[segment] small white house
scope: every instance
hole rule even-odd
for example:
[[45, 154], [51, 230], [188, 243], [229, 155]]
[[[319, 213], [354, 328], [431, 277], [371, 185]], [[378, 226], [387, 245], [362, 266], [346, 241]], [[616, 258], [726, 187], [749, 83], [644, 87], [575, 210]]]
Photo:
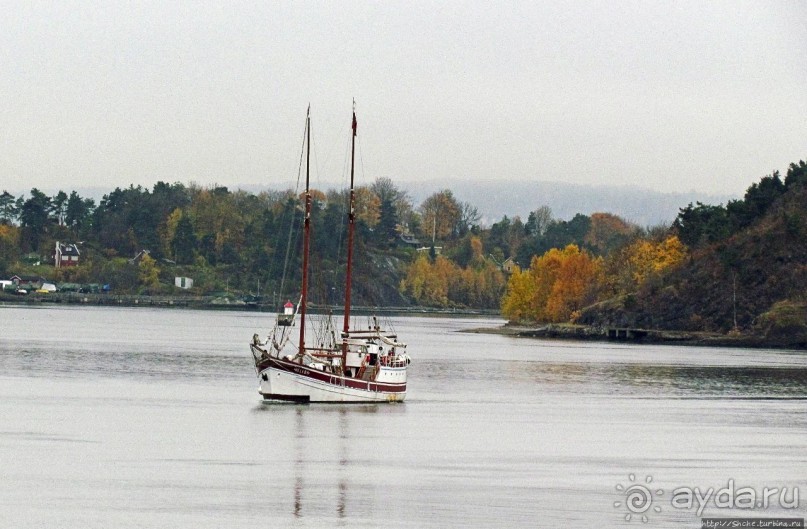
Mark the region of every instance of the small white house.
[[193, 284], [193, 279], [186, 277], [175, 277], [175, 286], [184, 289], [188, 289], [192, 288]]

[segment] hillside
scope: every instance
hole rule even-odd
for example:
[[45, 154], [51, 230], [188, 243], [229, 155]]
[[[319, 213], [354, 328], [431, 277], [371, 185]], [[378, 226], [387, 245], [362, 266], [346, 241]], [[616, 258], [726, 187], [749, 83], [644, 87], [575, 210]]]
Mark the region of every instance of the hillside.
[[677, 226], [682, 235], [691, 237], [692, 251], [687, 261], [662, 280], [645, 285], [634, 294], [603, 301], [584, 310], [579, 322], [599, 326], [696, 331], [737, 332], [760, 337], [773, 344], [792, 346], [807, 346], [807, 177], [803, 161], [799, 166], [793, 164], [783, 184], [776, 174], [751, 187], [744, 200], [729, 204], [726, 209], [700, 205], [682, 211]]

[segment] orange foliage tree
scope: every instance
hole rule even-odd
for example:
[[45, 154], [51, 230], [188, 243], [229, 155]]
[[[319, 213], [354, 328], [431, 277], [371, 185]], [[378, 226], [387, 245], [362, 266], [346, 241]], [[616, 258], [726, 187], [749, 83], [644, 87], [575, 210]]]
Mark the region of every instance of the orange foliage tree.
[[590, 228], [584, 240], [588, 247], [592, 248], [599, 255], [605, 254], [626, 243], [632, 235], [638, 231], [637, 226], [630, 224], [618, 216], [608, 213], [593, 213], [590, 217]]
[[537, 321], [558, 322], [568, 321], [574, 312], [595, 301], [596, 293], [602, 278], [602, 259], [594, 257], [572, 243], [563, 249], [551, 249], [541, 256], [533, 257], [530, 268], [524, 271], [517, 270], [511, 275], [501, 307], [503, 315], [513, 320], [522, 320], [529, 319]]
[[461, 216], [462, 210], [461, 204], [458, 202], [451, 191], [446, 189], [431, 195], [420, 205], [421, 220], [421, 235], [425, 238], [430, 238], [434, 235], [439, 240], [445, 240], [450, 238], [454, 233]]

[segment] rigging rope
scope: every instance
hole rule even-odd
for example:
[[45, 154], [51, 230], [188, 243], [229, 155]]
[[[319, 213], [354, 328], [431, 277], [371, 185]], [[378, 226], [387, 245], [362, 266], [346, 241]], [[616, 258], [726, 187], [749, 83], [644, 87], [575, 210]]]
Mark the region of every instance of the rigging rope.
[[[283, 272], [281, 278], [280, 289], [280, 294], [281, 300], [284, 296], [284, 287], [287, 274], [290, 257], [291, 244], [294, 232], [296, 216], [296, 206], [291, 211], [289, 226], [289, 231], [284, 259]], [[307, 129], [310, 125], [307, 119], [306, 121], [306, 127], [304, 127], [300, 158], [298, 169], [297, 180], [294, 194], [296, 200], [299, 195], [299, 191], [302, 168], [305, 152], [305, 141]]]

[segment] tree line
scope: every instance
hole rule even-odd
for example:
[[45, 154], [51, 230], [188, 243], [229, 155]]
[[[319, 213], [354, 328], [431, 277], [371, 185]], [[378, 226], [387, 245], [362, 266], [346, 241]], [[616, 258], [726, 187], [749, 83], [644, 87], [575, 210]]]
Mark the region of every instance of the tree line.
[[[65, 282], [97, 282], [110, 284], [116, 292], [161, 293], [171, 291], [174, 274], [193, 276], [197, 292], [228, 291], [294, 298], [299, 283], [302, 212], [300, 191], [288, 190], [253, 193], [216, 186], [159, 182], [151, 189], [135, 186], [116, 188], [98, 201], [62, 191], [50, 196], [35, 188], [27, 195], [15, 197], [6, 190], [0, 196], [0, 274], [37, 273]], [[474, 208], [457, 200], [449, 189], [434, 194], [415, 208], [408, 194], [386, 178], [379, 178], [370, 185], [355, 189], [356, 243], [359, 254], [372, 255], [388, 254], [399, 265], [391, 271], [398, 277], [417, 251], [402, 240], [453, 240], [468, 232], [480, 217]], [[312, 299], [327, 304], [344, 295], [347, 191], [313, 191]], [[50, 266], [55, 241], [78, 243], [81, 253], [80, 266], [55, 270]], [[380, 270], [368, 259], [358, 259], [355, 272], [359, 291], [372, 292], [367, 286], [379, 281]], [[148, 256], [145, 262], [131, 260], [145, 251]], [[370, 303], [384, 303], [384, 299], [364, 299]], [[387, 279], [398, 289], [398, 278]], [[499, 301], [492, 298], [487, 304], [494, 306]]]
[[[790, 164], [784, 180], [777, 170], [750, 186], [743, 197], [721, 205], [690, 204], [681, 209], [672, 225], [641, 229], [608, 215], [577, 216], [568, 223], [555, 223], [556, 230], [566, 234], [566, 240], [555, 235], [529, 239], [515, 250], [521, 255], [533, 254], [523, 269], [517, 269], [510, 278], [502, 302], [502, 313], [512, 320], [550, 322], [582, 322], [591, 324], [628, 325], [685, 330], [726, 330], [750, 326], [767, 309], [781, 301], [803, 303], [805, 299], [804, 257], [807, 252], [807, 203], [804, 199], [807, 185], [807, 163]], [[543, 245], [552, 246], [542, 253], [533, 251]]]
[[[714, 246], [753, 225], [788, 189], [805, 184], [805, 164], [791, 164], [784, 179], [777, 171], [749, 187], [744, 197], [716, 207], [699, 203], [686, 205], [671, 225], [642, 227], [609, 213], [578, 214], [567, 220], [554, 218], [550, 205], [540, 205], [524, 219], [506, 216], [488, 226], [482, 226], [477, 208], [456, 198], [450, 189], [438, 191], [416, 206], [407, 193], [385, 177], [356, 190], [356, 234], [357, 256], [354, 281], [358, 302], [377, 305], [407, 303], [444, 307], [500, 308], [506, 317], [516, 320], [560, 322], [576, 320], [584, 308], [618, 297], [628, 306], [639, 292], [666, 287], [674, 271], [687, 266], [703, 248]], [[299, 289], [302, 212], [300, 191], [288, 190], [253, 193], [216, 186], [158, 182], [151, 190], [140, 187], [116, 188], [97, 203], [74, 192], [49, 196], [33, 188], [28, 196], [0, 195], [0, 272], [37, 271], [31, 260], [46, 262], [55, 240], [81, 243], [82, 264], [74, 269], [48, 270], [57, 280], [110, 283], [117, 292], [170, 292], [175, 274], [193, 277], [197, 293], [231, 291], [294, 299]], [[312, 301], [335, 304], [344, 294], [347, 191], [313, 191]], [[146, 264], [129, 262], [141, 250], [149, 250]], [[788, 222], [796, 226], [802, 217], [789, 213]], [[732, 259], [731, 251], [723, 251], [725, 262]]]

